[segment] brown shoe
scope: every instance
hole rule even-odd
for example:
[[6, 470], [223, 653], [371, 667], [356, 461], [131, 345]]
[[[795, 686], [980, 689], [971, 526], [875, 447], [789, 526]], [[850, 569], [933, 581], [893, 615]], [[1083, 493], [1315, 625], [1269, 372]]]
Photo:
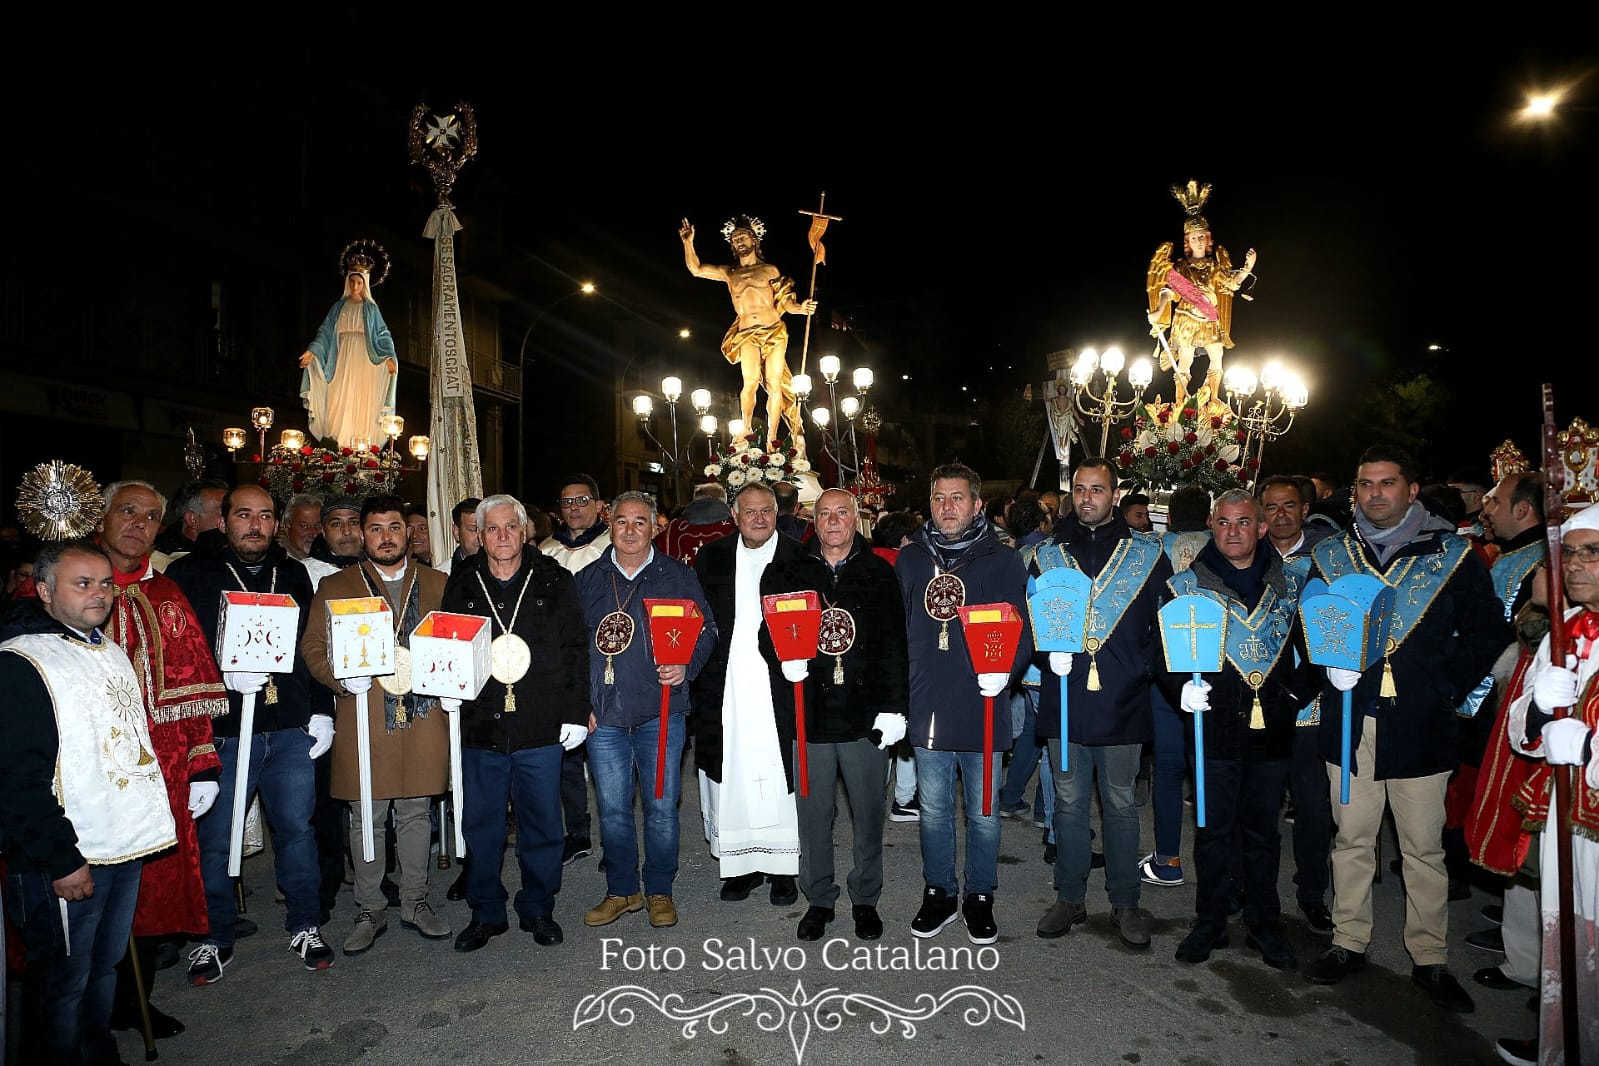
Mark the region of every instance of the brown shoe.
[[591, 927], [603, 926], [612, 923], [626, 913], [636, 912], [644, 908], [644, 901], [641, 892], [628, 896], [608, 895], [597, 905], [584, 915], [584, 925]]
[[649, 921], [652, 927], [659, 928], [674, 926], [679, 921], [673, 898], [669, 895], [650, 895], [646, 899]]

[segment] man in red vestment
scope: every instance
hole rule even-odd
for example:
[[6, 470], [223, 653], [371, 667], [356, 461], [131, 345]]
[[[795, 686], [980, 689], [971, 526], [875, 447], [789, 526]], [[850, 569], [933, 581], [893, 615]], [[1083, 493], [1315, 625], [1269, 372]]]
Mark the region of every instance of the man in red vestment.
[[[228, 706], [218, 667], [192, 607], [178, 586], [150, 565], [149, 554], [167, 504], [160, 493], [145, 481], [121, 481], [105, 487], [106, 508], [98, 538], [112, 560], [118, 593], [104, 632], [126, 652], [139, 678], [151, 739], [165, 780], [177, 832], [177, 848], [145, 863], [133, 928], [144, 988], [134, 982], [130, 958], [119, 964], [117, 992], [112, 1021], [114, 1029], [139, 1026], [138, 996], [148, 997], [155, 970], [154, 953], [161, 938], [208, 933], [207, 911], [194, 821], [208, 810], [218, 794], [221, 763], [213, 744], [211, 717], [225, 713]], [[150, 1005], [153, 1035], [170, 1036], [183, 1031], [182, 1023]]]

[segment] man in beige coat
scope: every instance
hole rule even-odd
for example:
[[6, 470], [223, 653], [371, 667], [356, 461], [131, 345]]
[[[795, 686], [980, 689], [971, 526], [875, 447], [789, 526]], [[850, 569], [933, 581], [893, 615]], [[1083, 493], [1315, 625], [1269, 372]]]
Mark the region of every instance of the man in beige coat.
[[[408, 558], [408, 536], [402, 500], [391, 495], [367, 498], [360, 513], [364, 553], [362, 561], [321, 580], [300, 650], [313, 677], [336, 693], [336, 730], [332, 756], [332, 796], [351, 802], [357, 917], [343, 948], [347, 956], [363, 953], [386, 929], [386, 902], [381, 886], [387, 849], [386, 824], [392, 807], [402, 924], [429, 939], [447, 939], [452, 931], [427, 903], [431, 799], [448, 788], [448, 736], [446, 720], [435, 699], [409, 693], [407, 669], [374, 685], [371, 678], [335, 679], [328, 655], [330, 623], [325, 605], [328, 600], [381, 596], [387, 599], [396, 630], [396, 647], [408, 645], [410, 633], [428, 613], [439, 608], [446, 575]], [[356, 713], [369, 716], [375, 861], [363, 862]]]

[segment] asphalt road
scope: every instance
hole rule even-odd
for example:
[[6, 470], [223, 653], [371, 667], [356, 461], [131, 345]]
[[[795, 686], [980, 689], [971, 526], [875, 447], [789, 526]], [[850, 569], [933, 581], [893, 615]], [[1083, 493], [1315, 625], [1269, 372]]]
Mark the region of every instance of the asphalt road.
[[[774, 908], [764, 887], [742, 903], [721, 902], [717, 866], [703, 840], [696, 790], [686, 788], [675, 928], [654, 931], [640, 911], [599, 930], [584, 927], [581, 916], [605, 891], [596, 855], [568, 866], [556, 909], [566, 942], [546, 949], [515, 928], [469, 956], [400, 928], [395, 912], [372, 951], [312, 974], [288, 950], [267, 852], [245, 862], [251, 911], [263, 930], [241, 942], [222, 982], [198, 989], [184, 984], [182, 966], [160, 972], [154, 1000], [188, 1025], [188, 1032], [159, 1044], [161, 1063], [215, 1066], [457, 1063], [864, 1064], [925, 1055], [960, 1064], [1074, 1063], [1249, 1064], [1484, 1063], [1494, 1061], [1493, 1039], [1533, 1034], [1526, 993], [1488, 990], [1470, 981], [1472, 971], [1502, 958], [1463, 944], [1465, 933], [1485, 926], [1478, 909], [1494, 899], [1482, 890], [1450, 906], [1451, 967], [1477, 1001], [1475, 1014], [1438, 1011], [1412, 983], [1401, 939], [1403, 890], [1390, 873], [1374, 889], [1376, 936], [1369, 969], [1330, 989], [1264, 966], [1235, 918], [1229, 946], [1198, 967], [1174, 961], [1173, 952], [1193, 916], [1192, 852], [1184, 834], [1188, 884], [1144, 888], [1142, 902], [1154, 915], [1154, 945], [1141, 952], [1123, 946], [1110, 922], [1101, 871], [1089, 879], [1089, 921], [1058, 941], [1037, 939], [1033, 927], [1055, 896], [1032, 820], [1004, 821], [996, 911], [1001, 940], [979, 953], [958, 922], [922, 942], [908, 932], [922, 890], [917, 825], [890, 822], [885, 833], [884, 937], [874, 945], [853, 940], [846, 894], [827, 939], [801, 944], [793, 934], [806, 903]], [[1292, 860], [1285, 827], [1281, 893], [1301, 967], [1327, 946], [1309, 932], [1293, 907]], [[457, 931], [468, 921], [467, 905], [442, 898], [456, 871], [432, 871], [432, 902]], [[326, 935], [338, 947], [349, 930], [354, 908], [346, 887]], [[123, 1033], [121, 1047], [129, 1063], [144, 1059], [138, 1034]], [[841, 883], [849, 860], [847, 818], [838, 828]], [[1143, 842], [1153, 841], [1149, 807], [1143, 808]], [[507, 855], [506, 884], [515, 892], [514, 857]]]

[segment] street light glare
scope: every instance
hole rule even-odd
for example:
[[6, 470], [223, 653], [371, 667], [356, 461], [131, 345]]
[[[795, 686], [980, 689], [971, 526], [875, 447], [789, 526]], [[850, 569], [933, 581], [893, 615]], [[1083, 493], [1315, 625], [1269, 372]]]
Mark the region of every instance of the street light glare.
[[596, 285], [592, 282], [585, 282], [580, 285], [580, 290], [583, 294], [588, 295], [593, 294], [596, 290]]
[[1560, 102], [1562, 94], [1557, 92], [1529, 95], [1523, 113], [1530, 118], [1543, 118], [1551, 116]]

